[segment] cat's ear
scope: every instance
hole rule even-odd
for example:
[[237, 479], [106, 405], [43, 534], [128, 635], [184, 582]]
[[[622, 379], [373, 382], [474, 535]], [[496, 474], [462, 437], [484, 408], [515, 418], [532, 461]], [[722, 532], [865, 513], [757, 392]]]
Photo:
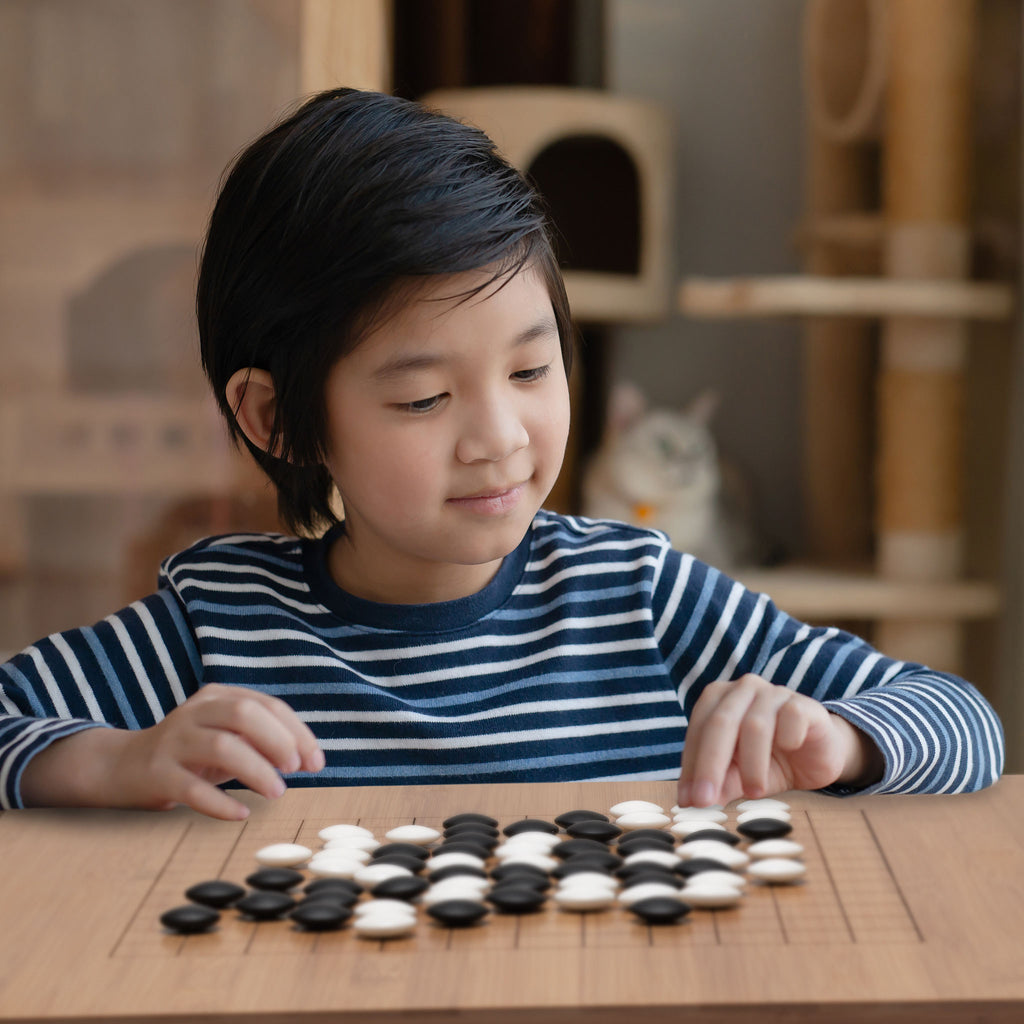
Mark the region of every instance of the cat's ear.
[[617, 382], [611, 389], [608, 406], [607, 427], [609, 435], [616, 436], [628, 429], [642, 417], [647, 407], [646, 398], [640, 388], [630, 382]]
[[685, 411], [687, 418], [703, 426], [708, 426], [720, 403], [720, 394], [716, 391], [709, 389], [701, 392], [693, 399]]

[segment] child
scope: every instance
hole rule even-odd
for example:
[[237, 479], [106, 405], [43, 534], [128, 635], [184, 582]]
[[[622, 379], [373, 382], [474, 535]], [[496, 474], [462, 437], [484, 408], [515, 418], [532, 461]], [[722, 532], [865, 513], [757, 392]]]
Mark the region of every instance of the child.
[[[234, 436], [244, 442], [277, 487], [284, 522], [306, 538], [238, 534], [206, 540], [164, 562], [158, 592], [94, 626], [49, 637], [12, 659], [0, 673], [0, 800], [4, 806], [77, 805], [163, 808], [183, 803], [214, 817], [242, 818], [248, 809], [219, 787], [230, 779], [271, 799], [293, 785], [677, 778], [680, 804], [707, 804], [794, 788], [847, 792], [953, 792], [983, 787], [999, 777], [1003, 754], [1001, 724], [977, 691], [959, 679], [887, 659], [850, 634], [803, 625], [649, 530], [556, 515], [540, 509], [558, 473], [567, 434], [572, 329], [566, 297], [537, 198], [480, 132], [393, 97], [342, 89], [316, 96], [241, 154], [225, 182], [210, 222], [197, 293], [203, 364]], [[344, 523], [337, 523], [330, 498], [335, 484], [344, 504]]]

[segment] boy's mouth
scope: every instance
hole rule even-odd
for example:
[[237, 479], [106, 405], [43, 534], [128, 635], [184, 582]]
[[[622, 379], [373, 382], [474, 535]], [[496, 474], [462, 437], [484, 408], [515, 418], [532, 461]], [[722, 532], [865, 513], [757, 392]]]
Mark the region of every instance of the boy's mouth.
[[483, 515], [501, 515], [513, 510], [519, 504], [522, 494], [524, 485], [520, 483], [505, 487], [492, 488], [469, 495], [447, 499], [450, 504], [461, 509]]

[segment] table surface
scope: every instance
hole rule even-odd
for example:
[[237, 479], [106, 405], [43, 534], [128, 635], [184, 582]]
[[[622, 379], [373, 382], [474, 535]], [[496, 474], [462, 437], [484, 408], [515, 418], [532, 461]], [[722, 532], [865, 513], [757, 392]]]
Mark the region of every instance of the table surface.
[[169, 813], [35, 810], [0, 813], [0, 1020], [283, 1022], [369, 1021], [378, 1024], [452, 1021], [497, 1024], [629, 1021], [702, 1021], [942, 1022], [1024, 1020], [1024, 777], [1005, 777], [989, 790], [970, 795], [831, 799], [816, 794], [792, 793], [793, 836], [806, 847], [807, 881], [790, 887], [752, 886], [738, 908], [696, 911], [674, 926], [647, 927], [623, 909], [583, 915], [546, 907], [541, 913], [519, 917], [494, 914], [472, 929], [446, 929], [423, 917], [412, 937], [388, 941], [362, 940], [349, 928], [319, 935], [297, 931], [288, 921], [254, 924], [227, 910], [215, 932], [182, 938], [163, 931], [157, 919], [195, 882], [218, 876], [240, 881], [255, 868], [254, 850], [274, 841], [299, 841], [316, 849], [318, 829], [335, 822], [359, 822], [381, 835], [391, 826], [413, 822], [434, 825], [459, 810], [485, 811], [505, 824], [525, 816], [550, 818], [572, 808], [603, 810], [628, 797], [674, 803], [673, 783], [606, 783], [293, 790], [272, 804], [245, 793], [253, 812], [246, 823], [217, 822], [181, 809]]

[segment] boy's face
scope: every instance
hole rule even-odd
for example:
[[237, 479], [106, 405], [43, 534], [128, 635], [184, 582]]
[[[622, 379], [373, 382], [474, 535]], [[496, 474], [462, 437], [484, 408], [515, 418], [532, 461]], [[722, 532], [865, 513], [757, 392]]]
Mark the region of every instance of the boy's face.
[[335, 581], [358, 596], [389, 603], [416, 603], [455, 599], [478, 591], [492, 578], [503, 558], [517, 546], [557, 478], [569, 429], [569, 399], [557, 328], [549, 295], [540, 275], [528, 268], [470, 298], [453, 298], [487, 280], [487, 271], [466, 272], [433, 281], [333, 367], [326, 384], [329, 458], [326, 462], [345, 504], [346, 533], [330, 553], [330, 565]]

